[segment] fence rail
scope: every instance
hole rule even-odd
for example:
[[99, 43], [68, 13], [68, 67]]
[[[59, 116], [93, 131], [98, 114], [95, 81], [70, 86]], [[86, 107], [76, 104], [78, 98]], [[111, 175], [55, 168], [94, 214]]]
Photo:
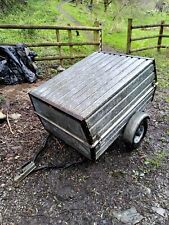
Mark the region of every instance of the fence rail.
[[[164, 28], [169, 27], [169, 24], [165, 24], [164, 20], [163, 22], [162, 20], [160, 24], [141, 25], [133, 25], [133, 21], [130, 17], [130, 19], [128, 19], [128, 24], [127, 41], [127, 47], [126, 52], [127, 54], [135, 52], [142, 51], [150, 49], [152, 49], [156, 48], [158, 52], [162, 48], [169, 48], [169, 46], [165, 45], [162, 45], [162, 39], [165, 38], [169, 38], [169, 35], [165, 34], [164, 33]], [[132, 38], [132, 30], [135, 29], [146, 29], [148, 28], [159, 28], [159, 34], [157, 35], [146, 36], [140, 37]], [[132, 48], [132, 42], [139, 41], [147, 39], [155, 39], [153, 38], [157, 38], [157, 45], [153, 46], [148, 46], [143, 48], [133, 49]]]
[[[96, 50], [102, 50], [102, 29], [99, 22], [97, 21], [96, 20], [93, 27], [81, 26], [71, 26], [69, 23], [68, 26], [64, 26], [44, 25], [28, 25], [8, 24], [0, 24], [0, 29], [6, 29], [10, 30], [15, 29], [21, 30], [19, 29], [24, 29], [45, 30], [52, 30], [55, 32], [56, 38], [53, 42], [32, 43], [24, 43], [29, 47], [33, 48], [42, 47], [58, 47], [58, 53], [54, 56], [36, 57], [35, 59], [36, 61], [53, 60], [60, 60], [60, 63], [63, 64], [63, 60], [65, 59], [69, 59], [72, 61], [73, 59], [86, 57], [85, 56], [87, 55], [75, 55], [73, 49], [74, 46], [94, 46], [95, 51]], [[73, 41], [73, 35], [72, 31], [76, 31], [91, 32], [93, 33], [93, 40], [91, 41], [81, 41], [77, 42]], [[63, 31], [67, 31], [67, 42], [62, 42], [61, 39], [61, 32]], [[61, 50], [63, 46], [68, 46], [69, 48], [69, 55], [63, 55]], [[15, 45], [18, 43], [6, 43], [2, 42], [4, 43], [0, 43], [0, 45]]]

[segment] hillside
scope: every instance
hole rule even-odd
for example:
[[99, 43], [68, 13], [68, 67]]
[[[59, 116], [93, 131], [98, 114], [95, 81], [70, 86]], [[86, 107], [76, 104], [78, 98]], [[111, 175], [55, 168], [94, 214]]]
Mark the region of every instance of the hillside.
[[[17, 24], [45, 24], [66, 25], [69, 23], [72, 25], [77, 25], [77, 23], [83, 25], [88, 25], [93, 26], [95, 20], [97, 20], [102, 24], [103, 30], [103, 40], [104, 44], [113, 48], [121, 51], [125, 51], [126, 47], [126, 40], [127, 18], [134, 18], [134, 24], [141, 24], [158, 23], [162, 20], [168, 21], [169, 16], [166, 11], [161, 13], [162, 12], [155, 11], [155, 6], [154, 1], [148, 1], [148, 4], [145, 5], [145, 1], [133, 1], [125, 3], [129, 1], [113, 1], [108, 7], [106, 13], [104, 10], [103, 2], [98, 1], [93, 3], [92, 11], [89, 7], [89, 3], [85, 2], [82, 4], [69, 3], [65, 1], [59, 2], [52, 0], [51, 1], [47, 0], [42, 1], [38, 0], [37, 1], [29, 0], [27, 4], [13, 7], [8, 13], [7, 15], [1, 16], [0, 23]], [[34, 31], [26, 31], [11, 31], [1, 32], [0, 41], [12, 42], [13, 41], [18, 42], [34, 40], [39, 41], [46, 39], [49, 41], [53, 40], [54, 36], [50, 33], [47, 34], [43, 32], [41, 33]], [[157, 34], [157, 30], [145, 30], [140, 31], [136, 31], [133, 35], [137, 36], [139, 35], [144, 36], [148, 33], [148, 35]], [[139, 43], [137, 42], [134, 47], [141, 46], [145, 46], [149, 43], [149, 39]], [[157, 41], [152, 38], [151, 42], [154, 43]], [[87, 38], [82, 35], [82, 38], [86, 39]], [[43, 7], [43, 10], [40, 9]]]
[[[135, 0], [129, 1], [124, 0], [122, 1], [112, 1], [107, 8], [107, 12], [104, 12], [104, 6], [103, 2], [99, 1], [94, 2], [91, 10], [89, 2], [84, 1], [83, 4], [74, 2], [67, 1], [41, 0], [34, 1], [30, 0], [25, 4], [16, 5], [0, 18], [0, 23], [5, 24], [34, 24], [42, 25], [46, 24], [53, 25], [67, 25], [67, 24], [79, 26], [92, 26], [96, 20], [100, 22], [103, 29], [103, 50], [114, 50], [122, 52], [126, 52], [127, 28], [127, 24], [128, 18], [133, 18], [134, 24], [152, 24], [160, 23], [162, 19], [167, 22], [169, 19], [168, 8], [168, 2], [163, 12], [161, 12], [155, 8], [156, 6], [153, 0], [148, 2], [144, 0], [140, 1]], [[56, 39], [56, 35], [54, 31], [38, 30], [1, 30], [0, 42], [4, 43], [19, 43], [24, 42], [28, 43], [41, 42], [54, 42]], [[139, 52], [139, 55], [145, 55], [151, 57], [155, 57], [157, 61], [161, 66], [159, 69], [164, 66], [168, 65], [168, 61], [165, 61], [163, 54], [168, 57], [168, 50], [162, 50], [158, 55], [156, 49], [142, 52]], [[150, 29], [134, 30], [133, 37], [158, 35], [160, 29], [154, 28]], [[144, 47], [157, 44], [157, 38], [152, 39], [147, 39], [135, 42], [132, 44], [132, 48]], [[35, 49], [38, 54], [42, 55], [54, 55], [58, 54], [58, 49], [51, 47], [47, 48]], [[85, 46], [75, 48], [75, 52], [89, 54], [93, 51], [93, 47]], [[86, 41], [93, 36], [86, 35], [82, 32], [78, 37], [74, 32], [73, 40], [78, 41], [82, 40]], [[67, 33], [63, 33], [61, 39], [63, 41], [67, 39]], [[69, 54], [67, 46], [61, 49], [67, 54]], [[163, 44], [168, 44], [168, 38], [163, 38]], [[169, 30], [165, 28], [165, 34], [169, 35]], [[166, 85], [166, 82], [162, 82]]]
[[[44, 169], [32, 173], [18, 184], [13, 180], [25, 162], [33, 159], [34, 155], [44, 144], [48, 133], [43, 127], [39, 119], [35, 114], [28, 94], [31, 90], [40, 85], [53, 76], [57, 76], [57, 61], [53, 61], [37, 64], [42, 76], [34, 83], [26, 83], [14, 85], [0, 85], [0, 110], [5, 114], [7, 119], [0, 123], [0, 225], [137, 225], [169, 225], [169, 111], [169, 49], [162, 49], [158, 53], [156, 48], [136, 53], [140, 55], [156, 58], [158, 85], [153, 101], [146, 110], [150, 116], [147, 134], [140, 146], [135, 151], [129, 152], [120, 136], [96, 162], [86, 160], [80, 153], [57, 138], [49, 139], [47, 147], [38, 157], [37, 166]], [[26, 4], [16, 4], [6, 8], [0, 17], [0, 24], [34, 24], [41, 25], [45, 24], [56, 25], [85, 25], [92, 26], [96, 19], [101, 22], [103, 29], [103, 46], [105, 50], [125, 52], [126, 48], [127, 18], [132, 17], [135, 24], [159, 23], [162, 19], [169, 24], [169, 17], [166, 3], [164, 13], [157, 9], [156, 1], [138, 0], [123, 0], [103, 1], [78, 2], [47, 0], [28, 0]], [[88, 73], [91, 68], [87, 63], [72, 75], [79, 77], [82, 73], [88, 81], [87, 89], [83, 81], [72, 83], [69, 87], [70, 97], [64, 102], [68, 104], [71, 97], [77, 103], [81, 96], [87, 94], [83, 91], [90, 90], [90, 95], [94, 97], [93, 92], [103, 95], [104, 86], [101, 77], [102, 73], [100, 69], [107, 61], [100, 65], [94, 61], [97, 67], [94, 73], [97, 77], [93, 79], [92, 74]], [[25, 42], [35, 43], [56, 41], [56, 31], [18, 30], [0, 30], [0, 42], [12, 43]], [[152, 35], [157, 35], [160, 30], [156, 28], [138, 30], [133, 32], [134, 37]], [[44, 47], [39, 50], [35, 48], [37, 53], [43, 55], [58, 55], [58, 47]], [[74, 40], [79, 41], [89, 41], [93, 35], [85, 34], [81, 30], [77, 36], [76, 30], [72, 31]], [[132, 103], [131, 99], [125, 97], [133, 94], [134, 86], [138, 85], [132, 81], [133, 87], [128, 92], [122, 92], [120, 97], [116, 99], [114, 108], [119, 105], [121, 96], [128, 102]], [[150, 45], [157, 44], [157, 38], [135, 42], [134, 47], [143, 47]], [[61, 91], [64, 84], [71, 80], [68, 75], [62, 82], [58, 83], [58, 89], [53, 86], [51, 98], [57, 97], [52, 94]], [[87, 55], [94, 51], [93, 46], [78, 47], [76, 51]], [[56, 166], [65, 165], [66, 161], [68, 169], [50, 169]], [[124, 76], [126, 68], [121, 66], [123, 61], [119, 61], [120, 71]], [[54, 119], [59, 112], [55, 115], [53, 111], [54, 107], [50, 107], [51, 119]], [[105, 117], [105, 110], [100, 110], [100, 116], [98, 121]], [[69, 38], [66, 30], [61, 37], [63, 41]], [[95, 84], [96, 80], [103, 87], [98, 90]], [[108, 78], [104, 83], [112, 91]], [[63, 48], [64, 54], [69, 54], [68, 47]], [[75, 133], [83, 131], [75, 125]], [[108, 75], [110, 77], [112, 68], [107, 67]], [[169, 45], [167, 36], [162, 43]], [[0, 0], [0, 7], [4, 1], [9, 3], [9, 0]], [[64, 67], [70, 67], [69, 62], [65, 62]], [[45, 94], [48, 89], [42, 89], [41, 94]], [[113, 119], [119, 117], [116, 110]], [[105, 3], [110, 3], [105, 12]], [[75, 96], [77, 83], [79, 92]], [[72, 162], [80, 163], [70, 167]], [[168, 34], [169, 30], [165, 28], [165, 34]], [[65, 100], [67, 95], [61, 92]], [[126, 106], [122, 110], [125, 116]], [[69, 127], [71, 123], [66, 123], [67, 119], [64, 123]], [[89, 129], [84, 126], [84, 132]], [[111, 79], [111, 85], [115, 79]]]

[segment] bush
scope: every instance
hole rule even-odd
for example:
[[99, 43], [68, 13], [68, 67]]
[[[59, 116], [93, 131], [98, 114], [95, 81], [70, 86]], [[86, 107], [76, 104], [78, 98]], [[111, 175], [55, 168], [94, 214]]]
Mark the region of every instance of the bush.
[[23, 4], [27, 4], [27, 1], [25, 0], [0, 0], [0, 13], [4, 13], [11, 9], [13, 6], [18, 5], [18, 6], [22, 4], [23, 6]]

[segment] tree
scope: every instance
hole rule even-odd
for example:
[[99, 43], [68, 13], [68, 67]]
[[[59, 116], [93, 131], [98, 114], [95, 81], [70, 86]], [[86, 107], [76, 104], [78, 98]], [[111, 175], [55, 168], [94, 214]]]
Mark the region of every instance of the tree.
[[10, 9], [15, 5], [18, 4], [18, 5], [21, 4], [27, 4], [27, 0], [0, 0], [0, 13], [5, 12]]
[[113, 0], [104, 0], [104, 12], [106, 12], [108, 7], [112, 1]]
[[158, 0], [155, 6], [156, 9], [160, 12], [162, 12], [164, 9], [166, 3], [164, 1], [160, 0]]

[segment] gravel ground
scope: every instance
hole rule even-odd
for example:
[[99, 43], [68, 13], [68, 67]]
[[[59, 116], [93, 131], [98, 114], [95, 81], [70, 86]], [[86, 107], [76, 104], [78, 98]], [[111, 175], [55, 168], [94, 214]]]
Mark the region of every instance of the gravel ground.
[[[32, 156], [42, 144], [47, 134], [38, 119], [34, 114], [27, 92], [43, 81], [39, 81], [35, 84], [23, 84], [21, 85], [1, 87], [0, 92], [5, 97], [6, 101], [2, 106], [4, 110], [8, 110], [9, 114], [14, 113], [20, 113], [21, 117], [17, 120], [10, 119], [10, 124], [14, 134], [11, 133], [7, 123], [0, 124], [0, 217], [0, 224], [5, 225], [50, 225], [67, 224], [74, 225], [78, 224], [89, 225], [115, 225], [130, 224], [118, 218], [117, 213], [134, 207], [142, 217], [141, 221], [136, 224], [142, 225], [169, 225], [169, 165], [168, 161], [169, 157], [169, 109], [166, 97], [169, 90], [158, 90], [153, 103], [150, 108], [151, 119], [147, 136], [138, 150], [131, 153], [126, 152], [122, 141], [118, 140], [101, 156], [97, 162], [93, 162], [87, 161], [82, 164], [70, 168], [66, 170], [59, 170], [41, 171], [33, 173], [20, 183], [16, 184], [14, 180], [17, 170], [25, 161], [29, 160]], [[60, 162], [78, 160], [83, 157], [76, 151], [62, 142], [57, 140], [52, 140], [49, 145], [47, 151], [41, 158], [41, 162]]]

